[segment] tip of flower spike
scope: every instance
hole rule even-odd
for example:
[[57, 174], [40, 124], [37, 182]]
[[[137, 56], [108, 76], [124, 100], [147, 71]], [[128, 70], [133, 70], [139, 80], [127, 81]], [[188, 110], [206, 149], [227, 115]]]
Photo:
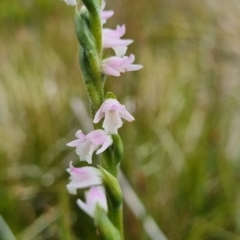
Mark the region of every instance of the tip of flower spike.
[[108, 92], [105, 97], [105, 99], [116, 99], [117, 100], [116, 96], [111, 92]]

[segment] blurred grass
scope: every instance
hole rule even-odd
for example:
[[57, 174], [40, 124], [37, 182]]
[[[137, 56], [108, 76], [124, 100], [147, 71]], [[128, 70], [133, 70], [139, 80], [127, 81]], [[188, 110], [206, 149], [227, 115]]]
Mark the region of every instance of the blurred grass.
[[[136, 55], [136, 62], [145, 65], [139, 72], [125, 74], [118, 78], [108, 78], [106, 89], [114, 92], [122, 102], [127, 104], [136, 118], [135, 124], [126, 123], [120, 131], [125, 147], [125, 154], [122, 168], [147, 208], [169, 239], [203, 240], [231, 240], [240, 239], [240, 196], [239, 192], [240, 128], [240, 81], [239, 76], [240, 50], [239, 46], [240, 32], [240, 3], [234, 0], [224, 1], [151, 0], [109, 1], [108, 6], [116, 11], [108, 26], [113, 27], [117, 24], [126, 23], [127, 31], [126, 37], [136, 40], [128, 50]], [[65, 186], [68, 181], [68, 176], [65, 170], [70, 160], [79, 161], [73, 150], [66, 147], [65, 143], [73, 139], [74, 133], [77, 129], [85, 128], [87, 122], [77, 120], [86, 118], [83, 113], [76, 117], [71, 107], [74, 98], [80, 98], [88, 109], [87, 98], [77, 61], [77, 42], [74, 32], [73, 15], [74, 9], [66, 6], [63, 2], [42, 0], [30, 1], [21, 0], [13, 4], [12, 1], [2, 0], [0, 8], [0, 61], [0, 214], [18, 239], [98, 239], [91, 220], [76, 207], [75, 198], [67, 193]], [[148, 239], [140, 223], [125, 206], [125, 231], [126, 239]], [[86, 230], [86, 225], [90, 225], [90, 229]]]

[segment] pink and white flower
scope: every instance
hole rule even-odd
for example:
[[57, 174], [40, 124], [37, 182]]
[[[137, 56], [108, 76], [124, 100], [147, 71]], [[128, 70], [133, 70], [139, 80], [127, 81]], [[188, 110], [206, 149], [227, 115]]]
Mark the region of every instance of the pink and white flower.
[[113, 134], [117, 134], [118, 128], [120, 128], [123, 124], [121, 117], [122, 118], [126, 119], [127, 121], [131, 122], [135, 120], [133, 116], [126, 110], [125, 106], [120, 104], [116, 99], [110, 98], [104, 101], [100, 108], [95, 115], [93, 122], [98, 123], [104, 116], [103, 128], [104, 128], [106, 132]]
[[115, 56], [107, 58], [102, 61], [102, 72], [107, 75], [119, 76], [123, 73], [127, 71], [135, 71], [141, 69], [143, 66], [139, 64], [131, 64], [134, 62], [135, 58], [135, 57], [132, 53], [128, 58], [127, 56], [121, 57]]
[[98, 185], [100, 185], [103, 183], [102, 179], [102, 175], [100, 170], [96, 168], [87, 166], [85, 167], [77, 168], [72, 165], [72, 162], [70, 162], [70, 165], [68, 169], [67, 170], [70, 174], [70, 182], [67, 186], [69, 193], [73, 194], [77, 194], [77, 189], [80, 189]]
[[108, 212], [108, 208], [105, 190], [103, 186], [97, 186], [95, 187], [91, 187], [89, 191], [85, 192], [85, 195], [86, 203], [79, 199], [77, 201], [78, 206], [87, 214], [91, 217], [94, 218], [94, 213], [97, 205], [107, 212]]
[[100, 18], [101, 18], [102, 25], [106, 23], [107, 19], [108, 19], [114, 15], [114, 11], [110, 10], [104, 10], [105, 6], [106, 6], [106, 2], [103, 0], [102, 1], [102, 10], [100, 14]]
[[68, 6], [69, 5], [73, 6], [77, 5], [77, 0], [64, 0]]
[[106, 28], [103, 28], [102, 33], [102, 44], [103, 48], [113, 48], [116, 54], [116, 56], [118, 56], [123, 57], [127, 50], [127, 46], [133, 42], [133, 40], [127, 39], [121, 39], [121, 38], [125, 33], [125, 25], [121, 25], [123, 26], [117, 26], [117, 28], [115, 30]]
[[113, 141], [111, 135], [107, 134], [104, 130], [98, 129], [100, 130], [94, 130], [87, 134], [86, 136], [81, 130], [77, 131], [75, 135], [78, 139], [71, 142], [67, 144], [67, 146], [74, 147], [76, 147], [76, 153], [80, 156], [80, 160], [87, 161], [90, 165], [92, 162], [92, 156], [93, 152], [97, 150], [96, 154], [99, 154], [106, 150], [108, 147], [112, 145]]

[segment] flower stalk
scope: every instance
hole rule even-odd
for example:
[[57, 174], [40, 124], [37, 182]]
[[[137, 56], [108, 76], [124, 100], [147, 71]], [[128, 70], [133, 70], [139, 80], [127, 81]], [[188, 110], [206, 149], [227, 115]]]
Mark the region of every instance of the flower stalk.
[[[79, 58], [79, 62], [86, 89], [88, 93], [91, 112], [95, 130], [85, 135], [81, 130], [77, 131], [75, 135], [77, 139], [70, 142], [66, 145], [76, 148], [76, 152], [81, 161], [86, 161], [90, 164], [94, 164], [92, 157], [95, 152], [100, 155], [101, 164], [98, 168], [90, 167], [74, 168], [71, 162], [67, 170], [70, 174], [70, 183], [66, 186], [70, 194], [77, 194], [78, 189], [88, 188], [89, 190], [85, 192], [85, 201], [78, 199], [77, 203], [80, 208], [93, 219], [95, 224], [104, 240], [124, 240], [123, 231], [122, 198], [122, 192], [117, 180], [118, 170], [123, 157], [123, 145], [118, 130], [123, 124], [122, 118], [132, 123], [135, 119], [126, 109], [124, 105], [120, 104], [114, 94], [110, 92], [104, 97], [104, 86], [107, 75], [119, 76], [127, 71], [136, 71], [143, 67], [138, 64], [133, 64], [135, 59], [134, 55], [124, 56], [128, 47], [134, 40], [121, 38], [126, 32], [125, 24], [114, 29], [103, 28], [103, 24], [112, 16], [114, 12], [104, 10], [105, 6], [105, 1], [97, 0], [82, 0], [83, 5], [80, 9], [76, 8], [75, 19], [76, 34], [80, 45]], [[110, 47], [116, 55], [102, 60], [103, 50]], [[70, 5], [77, 5], [76, 0], [63, 0]]]

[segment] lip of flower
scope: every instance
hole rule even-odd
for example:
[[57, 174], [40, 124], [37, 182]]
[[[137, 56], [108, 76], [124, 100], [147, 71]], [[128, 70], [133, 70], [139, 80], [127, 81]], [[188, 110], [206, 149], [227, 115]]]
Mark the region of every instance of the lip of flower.
[[131, 122], [135, 120], [133, 116], [126, 110], [125, 106], [120, 104], [116, 99], [109, 98], [104, 101], [100, 108], [95, 115], [93, 122], [98, 123], [105, 115], [105, 118], [103, 124], [103, 128], [108, 132], [112, 134], [117, 134], [117, 130], [122, 126], [123, 122], [122, 122], [121, 118], [123, 118], [128, 121]]
[[72, 164], [72, 162], [70, 162], [70, 165], [68, 169], [67, 170], [70, 174], [70, 182], [67, 186], [68, 191], [72, 194], [76, 194], [77, 193], [77, 189], [80, 189], [98, 185], [99, 185], [103, 184], [101, 171], [93, 167], [87, 167], [89, 166], [78, 168], [74, 167]]
[[74, 147], [76, 147], [76, 152], [79, 156], [81, 160], [86, 161], [91, 164], [92, 162], [92, 156], [93, 152], [97, 150], [96, 154], [99, 154], [106, 150], [113, 142], [112, 137], [105, 132], [104, 130], [98, 129], [99, 130], [94, 130], [87, 134], [88, 135], [83, 134], [81, 130], [77, 131], [75, 135], [78, 139], [67, 143], [67, 146]]
[[102, 186], [97, 186], [95, 187], [91, 187], [89, 191], [85, 192], [85, 195], [86, 203], [79, 199], [77, 201], [77, 205], [87, 214], [91, 217], [94, 218], [94, 213], [97, 205], [99, 206], [107, 212], [108, 212], [108, 208], [105, 190], [106, 189]]
[[135, 71], [141, 69], [143, 66], [139, 64], [131, 64], [134, 62], [135, 58], [135, 57], [132, 53], [128, 58], [127, 56], [121, 57], [115, 56], [107, 58], [102, 61], [102, 72], [107, 75], [119, 76], [123, 73], [127, 71]]

